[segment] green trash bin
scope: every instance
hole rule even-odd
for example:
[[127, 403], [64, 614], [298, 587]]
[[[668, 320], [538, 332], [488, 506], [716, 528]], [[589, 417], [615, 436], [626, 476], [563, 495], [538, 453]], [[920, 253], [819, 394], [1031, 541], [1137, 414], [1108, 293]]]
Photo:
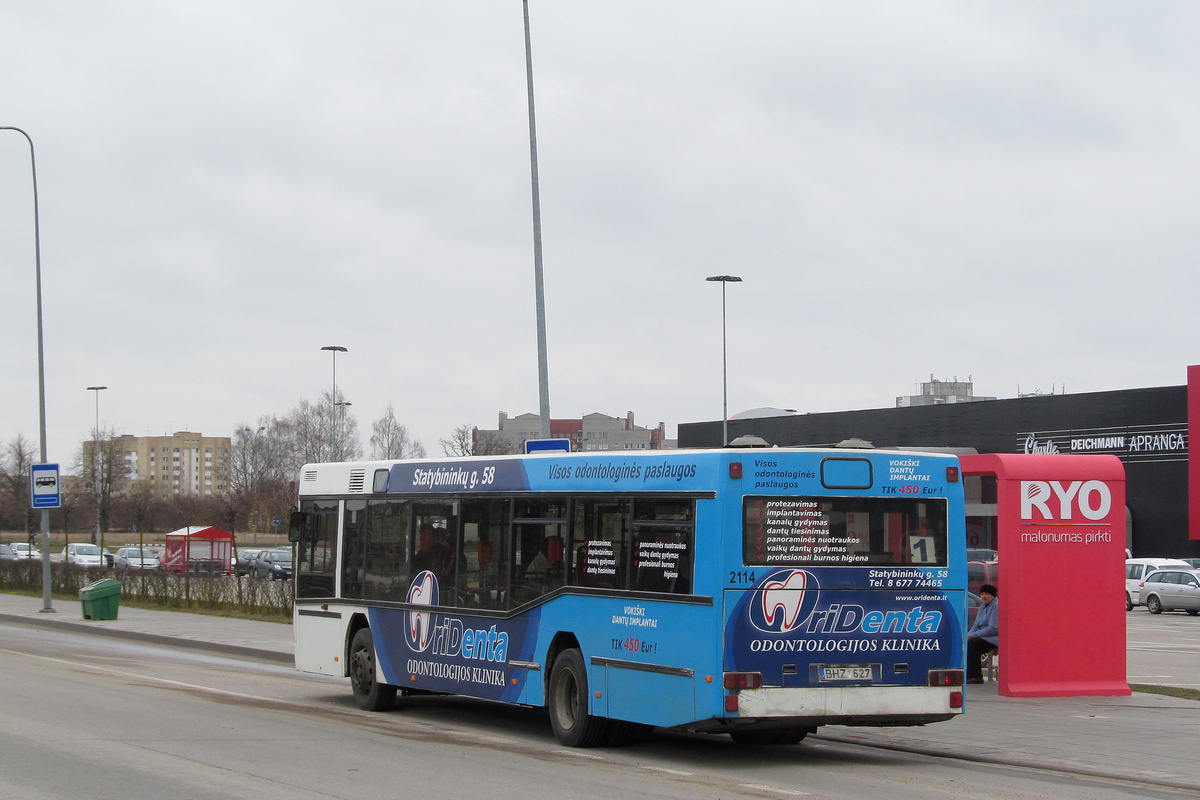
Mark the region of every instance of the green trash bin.
[[93, 620], [116, 620], [118, 615], [119, 597], [123, 586], [119, 580], [109, 578], [95, 581], [87, 585], [80, 590], [79, 595], [82, 605], [83, 618]]

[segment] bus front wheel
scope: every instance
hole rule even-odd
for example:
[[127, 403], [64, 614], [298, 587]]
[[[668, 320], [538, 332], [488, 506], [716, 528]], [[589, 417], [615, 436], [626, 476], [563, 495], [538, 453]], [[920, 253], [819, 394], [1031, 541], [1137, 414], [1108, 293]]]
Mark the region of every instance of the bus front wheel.
[[360, 708], [369, 711], [386, 711], [394, 706], [397, 687], [379, 683], [376, 678], [376, 659], [370, 628], [362, 628], [355, 633], [351, 643], [349, 663], [349, 674], [355, 699]]
[[588, 689], [586, 669], [582, 653], [577, 649], [563, 650], [553, 663], [549, 680], [548, 707], [551, 724], [556, 738], [561, 744], [571, 747], [591, 747], [600, 744], [606, 736], [608, 719], [588, 714]]

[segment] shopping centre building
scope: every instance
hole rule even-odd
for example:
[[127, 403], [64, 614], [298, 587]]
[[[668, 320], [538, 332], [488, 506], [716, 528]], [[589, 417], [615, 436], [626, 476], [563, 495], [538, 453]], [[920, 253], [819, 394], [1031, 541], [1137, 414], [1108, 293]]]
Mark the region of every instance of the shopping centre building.
[[[729, 440], [748, 435], [758, 436], [772, 446], [833, 446], [851, 439], [864, 440], [877, 448], [952, 448], [960, 452], [997, 453], [1066, 453], [1115, 454], [1124, 464], [1126, 476], [1127, 547], [1138, 557], [1200, 557], [1200, 542], [1189, 537], [1189, 386], [1194, 409], [1200, 409], [1200, 367], [1188, 369], [1188, 385], [1074, 394], [1057, 394], [1004, 399], [961, 398], [945, 403], [907, 404], [892, 408], [805, 414], [786, 412], [729, 419]], [[679, 424], [679, 448], [720, 447], [723, 424], [719, 421]], [[971, 497], [968, 485], [968, 517], [972, 501], [985, 506], [990, 499], [985, 484], [982, 496]], [[1200, 493], [1200, 479], [1192, 490]], [[1190, 534], [1200, 540], [1200, 530]]]

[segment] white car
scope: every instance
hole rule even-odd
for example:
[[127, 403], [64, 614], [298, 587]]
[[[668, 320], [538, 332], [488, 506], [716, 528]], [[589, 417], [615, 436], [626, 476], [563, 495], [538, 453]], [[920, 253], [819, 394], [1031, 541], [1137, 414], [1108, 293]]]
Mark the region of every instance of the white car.
[[1151, 614], [1156, 614], [1180, 608], [1193, 616], [1200, 614], [1200, 570], [1192, 569], [1174, 569], [1168, 568], [1153, 571], [1147, 574], [1141, 584], [1140, 595], [1140, 603], [1146, 605]]
[[26, 543], [13, 543], [11, 547], [14, 553], [15, 560], [20, 560], [41, 559], [42, 555], [40, 551]]
[[1179, 559], [1161, 558], [1131, 558], [1126, 560], [1126, 610], [1128, 611], [1141, 604], [1141, 600], [1139, 596], [1140, 584], [1150, 572], [1164, 568], [1172, 568], [1191, 569], [1191, 565]]
[[93, 566], [97, 567], [102, 565], [102, 553], [99, 546], [86, 543], [67, 544], [61, 554], [61, 562], [83, 566]]
[[114, 566], [118, 569], [147, 570], [156, 570], [160, 568], [160, 562], [157, 552], [150, 548], [140, 548], [136, 546], [121, 547], [116, 551], [114, 559]]

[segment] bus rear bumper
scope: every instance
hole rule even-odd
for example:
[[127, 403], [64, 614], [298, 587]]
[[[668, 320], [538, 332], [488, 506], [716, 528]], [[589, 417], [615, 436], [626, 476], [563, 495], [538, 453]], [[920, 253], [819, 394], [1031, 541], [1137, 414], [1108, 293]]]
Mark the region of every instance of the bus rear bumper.
[[753, 690], [743, 690], [738, 693], [738, 711], [729, 713], [724, 717], [688, 727], [693, 730], [728, 730], [733, 727], [777, 727], [786, 721], [786, 726], [816, 726], [829, 724], [871, 726], [908, 726], [948, 720], [962, 713], [962, 687], [888, 686], [856, 686], [852, 687], [792, 688], [767, 687]]

